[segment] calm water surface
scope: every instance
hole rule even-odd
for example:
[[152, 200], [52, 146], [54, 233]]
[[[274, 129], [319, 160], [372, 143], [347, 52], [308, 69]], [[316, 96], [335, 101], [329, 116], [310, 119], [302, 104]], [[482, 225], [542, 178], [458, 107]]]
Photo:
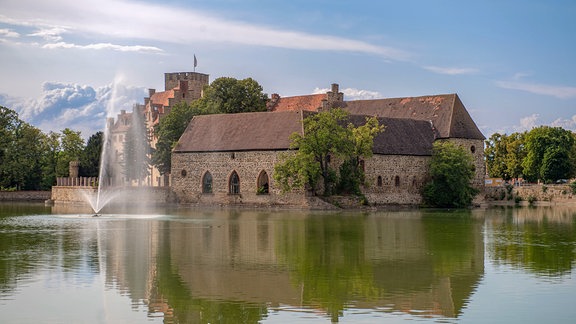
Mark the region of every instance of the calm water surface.
[[31, 204], [0, 204], [0, 323], [396, 323], [405, 321], [451, 323], [566, 323], [576, 319], [576, 278], [575, 274], [576, 240], [576, 208], [501, 208], [467, 211], [404, 211], [361, 213], [181, 209], [134, 211], [108, 211], [100, 217], [93, 217], [85, 211]]

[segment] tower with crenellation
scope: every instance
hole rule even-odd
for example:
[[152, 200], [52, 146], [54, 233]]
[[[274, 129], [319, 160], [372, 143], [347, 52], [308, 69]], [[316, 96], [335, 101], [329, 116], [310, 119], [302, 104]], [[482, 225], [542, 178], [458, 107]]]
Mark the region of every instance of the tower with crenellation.
[[174, 94], [174, 100], [181, 101], [191, 102], [197, 99], [201, 98], [203, 87], [209, 84], [209, 75], [195, 72], [173, 72], [171, 73], [165, 73], [165, 91], [176, 90]]

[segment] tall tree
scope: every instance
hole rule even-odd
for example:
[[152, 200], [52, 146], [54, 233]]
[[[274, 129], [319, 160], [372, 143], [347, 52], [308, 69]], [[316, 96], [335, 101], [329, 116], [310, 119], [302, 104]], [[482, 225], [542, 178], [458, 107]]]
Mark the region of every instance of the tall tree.
[[[324, 195], [331, 195], [334, 191], [334, 187], [338, 180], [337, 173], [332, 164], [332, 160], [348, 161], [353, 171], [357, 171], [359, 159], [363, 156], [370, 156], [372, 153], [373, 137], [382, 130], [376, 118], [368, 119], [364, 126], [356, 127], [347, 123], [348, 113], [340, 109], [334, 109], [311, 115], [304, 119], [304, 135], [296, 133], [291, 135], [291, 148], [297, 150], [275, 166], [274, 176], [284, 191], [303, 187], [307, 185], [314, 190], [320, 177], [323, 181]], [[360, 172], [354, 172], [355, 176], [360, 176]]]
[[454, 207], [461, 208], [470, 206], [474, 197], [478, 191], [471, 184], [475, 174], [475, 168], [472, 156], [462, 148], [451, 142], [442, 141], [438, 141], [433, 144], [433, 153], [430, 164], [430, 179], [425, 185], [423, 189], [423, 196], [425, 203], [431, 206], [442, 207]]
[[[560, 179], [571, 178], [574, 174], [574, 163], [572, 153], [574, 152], [575, 140], [574, 136], [571, 132], [560, 127], [541, 126], [533, 129], [527, 133], [525, 143], [526, 157], [522, 164], [525, 177], [530, 181], [542, 180], [547, 181], [554, 181]], [[562, 160], [561, 165], [557, 164]]]
[[263, 93], [263, 88], [258, 82], [251, 78], [240, 80], [228, 77], [221, 77], [214, 80], [209, 86], [204, 89], [204, 96], [200, 99], [198, 108], [206, 113], [230, 113], [249, 112], [266, 111], [267, 94]]
[[98, 177], [103, 144], [103, 133], [104, 132], [100, 131], [90, 136], [82, 153], [80, 159], [80, 175], [86, 177]]
[[68, 128], [67, 128], [62, 131], [61, 142], [61, 150], [59, 154], [57, 165], [57, 170], [56, 175], [61, 177], [65, 177], [69, 175], [69, 161], [79, 161], [81, 155], [84, 148], [84, 140], [81, 136], [81, 131], [74, 131]]
[[197, 115], [201, 113], [200, 108], [198, 108], [198, 101], [193, 102], [195, 103], [190, 104], [182, 102], [173, 106], [170, 112], [160, 120], [159, 124], [155, 129], [155, 135], [159, 138], [152, 153], [152, 157], [151, 161], [158, 169], [161, 174], [169, 174], [171, 169], [171, 152], [188, 125], [194, 115]]
[[52, 186], [56, 184], [56, 178], [58, 158], [60, 154], [61, 149], [60, 142], [61, 134], [51, 131], [43, 137], [41, 144], [43, 152], [42, 159], [42, 171], [43, 177], [41, 181], [41, 188], [44, 190], [48, 190]]

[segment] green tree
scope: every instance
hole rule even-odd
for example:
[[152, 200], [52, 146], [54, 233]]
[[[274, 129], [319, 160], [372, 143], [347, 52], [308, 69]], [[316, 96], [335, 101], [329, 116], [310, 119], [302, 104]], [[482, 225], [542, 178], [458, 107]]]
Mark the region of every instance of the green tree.
[[67, 128], [62, 131], [61, 142], [61, 150], [59, 153], [57, 164], [56, 175], [59, 177], [65, 177], [69, 175], [69, 162], [79, 160], [83, 150], [84, 150], [84, 141], [82, 137], [80, 131], [74, 131], [68, 128]]
[[251, 78], [240, 80], [228, 77], [221, 77], [214, 80], [209, 86], [205, 87], [203, 97], [199, 99], [197, 104], [199, 109], [205, 113], [230, 113], [251, 112], [266, 111], [267, 94], [263, 93], [263, 88], [258, 82]]
[[508, 136], [508, 140], [506, 146], [506, 155], [505, 159], [506, 167], [506, 173], [512, 178], [518, 178], [523, 177], [523, 172], [522, 163], [526, 156], [525, 145], [525, 140], [526, 132], [520, 133], [515, 132]]
[[43, 176], [41, 182], [41, 188], [44, 190], [49, 190], [52, 186], [56, 184], [56, 174], [58, 158], [60, 154], [61, 149], [60, 142], [61, 134], [51, 131], [42, 138], [41, 145], [43, 151], [42, 158], [42, 172]]
[[90, 136], [82, 153], [80, 159], [80, 175], [86, 177], [98, 177], [99, 173], [101, 156], [102, 152], [103, 142], [103, 133], [104, 132], [100, 131]]
[[436, 141], [433, 146], [433, 153], [430, 164], [430, 179], [425, 185], [423, 189], [423, 197], [426, 204], [437, 207], [454, 207], [461, 208], [470, 206], [474, 197], [479, 192], [471, 184], [475, 174], [475, 169], [473, 161], [473, 157], [462, 148], [451, 142], [441, 141]]
[[144, 116], [135, 110], [132, 114], [132, 121], [131, 126], [125, 137], [124, 148], [124, 156], [123, 173], [128, 180], [136, 180], [140, 186], [142, 182], [150, 173], [150, 154], [151, 150], [150, 143], [143, 117]]
[[522, 164], [525, 178], [530, 181], [543, 180], [547, 182], [565, 178], [571, 178], [574, 174], [574, 157], [573, 155], [575, 143], [574, 135], [569, 131], [558, 127], [543, 126], [532, 129], [526, 136], [525, 143], [526, 157]]
[[201, 113], [201, 111], [198, 105], [198, 100], [190, 104], [183, 102], [174, 105], [169, 113], [161, 119], [158, 125], [155, 129], [155, 135], [157, 136], [158, 140], [152, 153], [151, 161], [158, 169], [161, 174], [169, 174], [171, 169], [171, 152], [193, 117]]
[[14, 148], [14, 144], [16, 140], [16, 130], [21, 122], [16, 112], [6, 107], [0, 106], [0, 188], [12, 188], [14, 185], [13, 169], [14, 165], [12, 157]]
[[[276, 165], [274, 176], [283, 191], [287, 191], [308, 185], [312, 190], [316, 189], [320, 177], [323, 181], [324, 195], [331, 195], [334, 191], [334, 187], [338, 180], [337, 173], [330, 162], [335, 159], [345, 162], [348, 171], [352, 171], [357, 178], [362, 175], [358, 170], [360, 158], [372, 155], [373, 137], [384, 128], [378, 124], [377, 118], [369, 118], [364, 125], [356, 127], [348, 122], [348, 113], [339, 108], [320, 113], [311, 115], [304, 119], [304, 135], [293, 133], [290, 138], [292, 149], [298, 149], [292, 154], [284, 157], [283, 161]], [[348, 179], [346, 183], [354, 186], [355, 181]]]
[[43, 152], [41, 143], [45, 135], [37, 128], [25, 123], [21, 123], [18, 128], [16, 134], [16, 139], [11, 159], [13, 165], [12, 169], [14, 182], [18, 190], [37, 190], [41, 189], [42, 175], [42, 156]]
[[374, 138], [385, 129], [384, 125], [379, 125], [377, 117], [368, 117], [363, 125], [356, 127], [352, 124], [348, 124], [348, 128], [351, 135], [352, 149], [351, 155], [340, 165], [340, 175], [337, 190], [340, 193], [361, 195], [360, 185], [365, 184], [365, 178], [364, 171], [360, 164], [362, 159], [369, 158], [373, 155], [373, 146]]
[[486, 141], [485, 155], [486, 157], [487, 171], [489, 176], [502, 178], [505, 180], [521, 177], [523, 172], [522, 165], [525, 156], [524, 145], [524, 141], [525, 133], [514, 133], [510, 135], [495, 133]]

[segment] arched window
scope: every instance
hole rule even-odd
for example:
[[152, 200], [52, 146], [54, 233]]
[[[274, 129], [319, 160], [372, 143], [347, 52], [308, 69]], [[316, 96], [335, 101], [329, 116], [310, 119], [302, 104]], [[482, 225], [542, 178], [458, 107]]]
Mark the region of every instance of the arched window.
[[208, 171], [206, 171], [202, 179], [202, 193], [212, 193], [212, 183], [213, 181], [211, 173]]
[[382, 177], [380, 176], [378, 176], [377, 181], [377, 186], [382, 187]]
[[267, 172], [264, 170], [262, 170], [259, 175], [258, 177], [257, 184], [257, 193], [260, 194], [268, 194], [269, 192], [269, 178]]
[[233, 171], [229, 179], [229, 194], [239, 194], [240, 192], [240, 182], [239, 177], [236, 171]]
[[476, 150], [476, 148], [473, 144], [470, 148], [471, 153], [473, 153], [474, 154]]
[[400, 178], [399, 176], [395, 176], [395, 186], [398, 187], [400, 186]]

